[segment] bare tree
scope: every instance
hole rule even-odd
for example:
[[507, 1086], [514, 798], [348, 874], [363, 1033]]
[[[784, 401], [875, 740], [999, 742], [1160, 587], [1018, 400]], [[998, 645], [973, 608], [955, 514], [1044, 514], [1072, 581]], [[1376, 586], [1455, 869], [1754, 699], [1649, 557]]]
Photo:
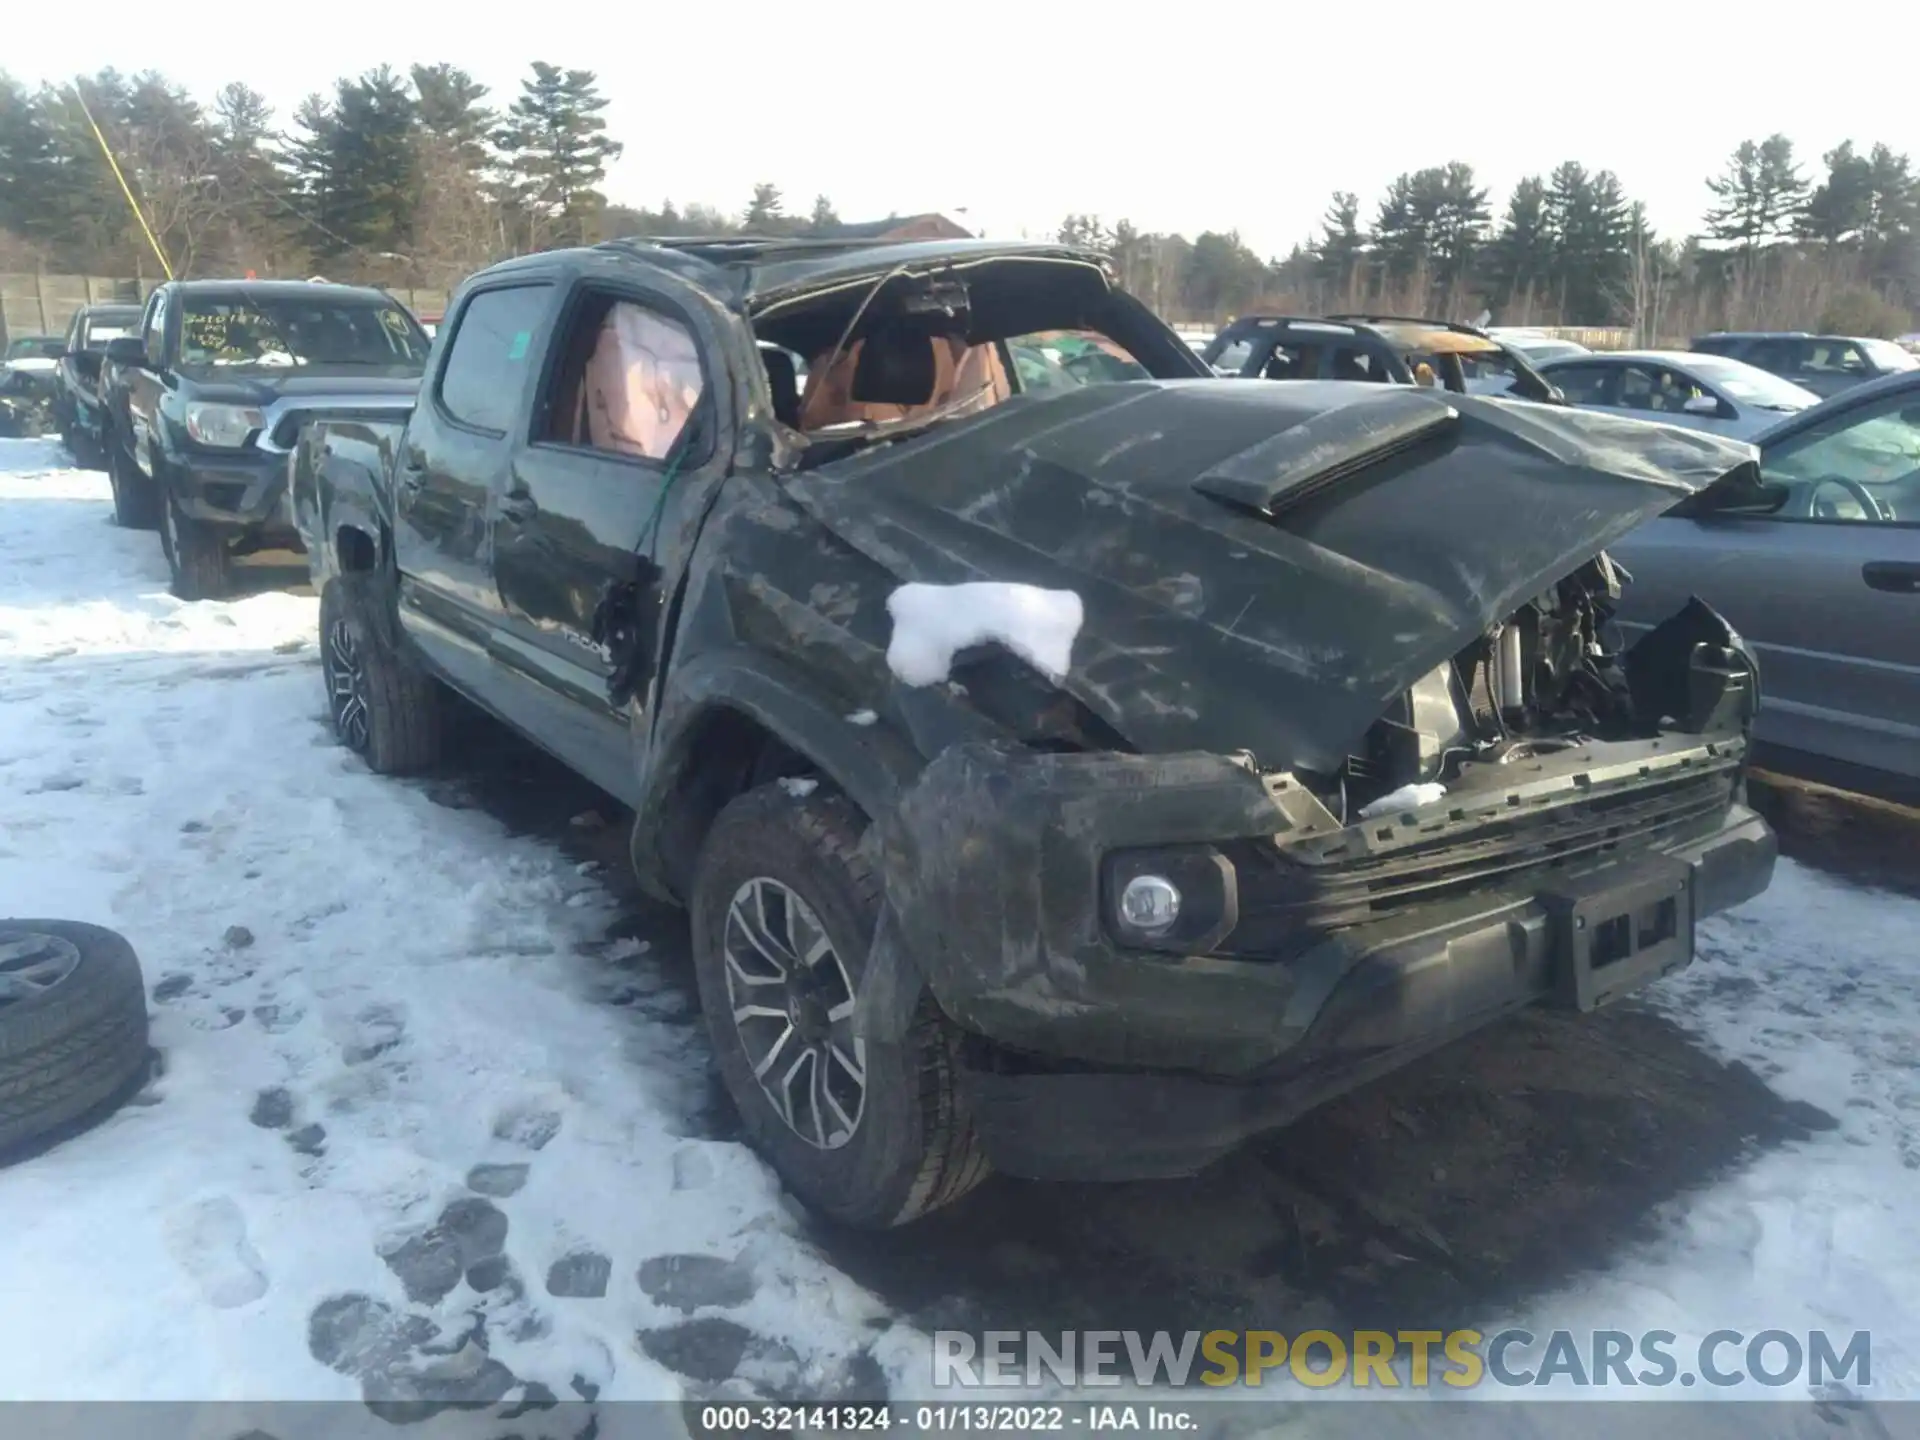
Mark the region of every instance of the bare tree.
[[456, 145], [429, 138], [421, 142], [419, 152], [420, 187], [414, 211], [413, 231], [415, 238], [409, 265], [409, 284], [447, 288], [502, 255], [502, 224], [498, 205], [467, 164]]
[[155, 123], [130, 127], [120, 158], [123, 169], [138, 198], [150, 228], [179, 275], [191, 275], [207, 241], [214, 236], [237, 199], [219, 176], [212, 138], [202, 129], [164, 116]]
[[1609, 287], [1608, 300], [1615, 310], [1626, 314], [1634, 346], [1657, 346], [1664, 332], [1667, 304], [1679, 272], [1678, 260], [1671, 246], [1655, 237], [1646, 222], [1643, 208], [1634, 206], [1625, 277], [1615, 286]]

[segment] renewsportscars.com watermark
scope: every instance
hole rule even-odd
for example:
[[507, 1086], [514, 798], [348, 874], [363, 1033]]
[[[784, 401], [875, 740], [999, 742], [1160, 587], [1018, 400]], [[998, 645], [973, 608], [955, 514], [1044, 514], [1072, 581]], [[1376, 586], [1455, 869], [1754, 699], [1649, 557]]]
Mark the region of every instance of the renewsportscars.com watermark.
[[1266, 1331], [935, 1331], [931, 1375], [937, 1389], [1024, 1386], [1260, 1386], [1269, 1379], [1320, 1388], [1342, 1385], [1365, 1388], [1588, 1387], [1781, 1387], [1840, 1383], [1860, 1390], [1871, 1386], [1871, 1334], [1719, 1329], [1685, 1344], [1669, 1331], [1557, 1330], [1541, 1335], [1516, 1327], [1489, 1334], [1471, 1330]]

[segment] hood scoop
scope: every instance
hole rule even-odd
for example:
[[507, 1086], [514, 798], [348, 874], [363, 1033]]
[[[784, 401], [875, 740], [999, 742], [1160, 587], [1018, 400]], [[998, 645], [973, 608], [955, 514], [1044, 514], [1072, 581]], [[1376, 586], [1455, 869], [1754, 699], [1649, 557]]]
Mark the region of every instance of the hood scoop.
[[1381, 386], [1379, 393], [1308, 418], [1216, 463], [1193, 481], [1193, 488], [1203, 494], [1271, 518], [1323, 490], [1335, 487], [1366, 468], [1457, 430], [1461, 414], [1455, 406], [1416, 388]]

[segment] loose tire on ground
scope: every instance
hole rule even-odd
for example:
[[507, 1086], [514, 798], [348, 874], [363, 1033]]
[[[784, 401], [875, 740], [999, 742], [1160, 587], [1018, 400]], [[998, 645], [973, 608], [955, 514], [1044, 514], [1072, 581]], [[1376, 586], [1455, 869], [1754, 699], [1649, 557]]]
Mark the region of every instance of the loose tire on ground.
[[25, 1145], [104, 1116], [110, 1102], [129, 1093], [148, 1065], [148, 1023], [143, 980], [135, 952], [122, 936], [101, 927], [61, 920], [0, 919], [0, 1159]]
[[162, 499], [162, 545], [172, 575], [171, 590], [176, 597], [186, 601], [226, 599], [232, 588], [231, 564], [226, 537], [214, 526], [185, 515], [174, 498], [170, 494]]
[[387, 644], [377, 610], [382, 598], [370, 574], [348, 572], [329, 579], [321, 592], [320, 642], [330, 721], [337, 740], [363, 757], [371, 769], [382, 774], [409, 774], [430, 768], [440, 757], [444, 720], [440, 686], [412, 658]]
[[[113, 499], [115, 522], [125, 528], [147, 531], [160, 528], [156, 486], [138, 470], [110, 436], [105, 440], [105, 463]], [[84, 467], [86, 462], [76, 449], [76, 457]]]
[[[866, 821], [845, 797], [823, 792], [797, 797], [771, 784], [735, 798], [716, 818], [702, 851], [691, 904], [696, 975], [721, 1074], [753, 1141], [794, 1193], [819, 1212], [843, 1223], [872, 1229], [899, 1225], [960, 1198], [990, 1172], [958, 1085], [958, 1033], [925, 995], [903, 1045], [864, 1047], [864, 1102], [850, 1137], [831, 1149], [804, 1139], [756, 1078], [730, 988], [726, 945], [734, 902], [757, 881], [768, 881], [805, 902], [832, 947], [820, 964], [837, 959], [857, 989], [880, 913], [882, 886], [858, 849]], [[789, 1064], [783, 1053], [770, 1074]], [[736, 991], [745, 980], [736, 968]]]

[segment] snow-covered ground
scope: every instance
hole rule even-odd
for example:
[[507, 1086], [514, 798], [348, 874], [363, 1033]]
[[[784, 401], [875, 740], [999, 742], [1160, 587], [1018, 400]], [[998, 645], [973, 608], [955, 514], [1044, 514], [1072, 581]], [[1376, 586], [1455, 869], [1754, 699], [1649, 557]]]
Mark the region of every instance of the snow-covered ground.
[[[705, 1056], [686, 1052], [686, 1031], [595, 1000], [613, 982], [644, 989], [662, 984], [634, 943], [600, 944], [613, 909], [601, 885], [554, 850], [369, 772], [324, 733], [313, 600], [274, 592], [224, 605], [171, 599], [157, 537], [112, 527], [101, 476], [59, 469], [55, 444], [0, 440], [0, 913], [93, 920], [126, 933], [145, 966], [164, 1073], [136, 1103], [88, 1134], [0, 1173], [0, 1397], [31, 1398], [325, 1398], [410, 1390], [490, 1397], [521, 1381], [573, 1398], [575, 1377], [607, 1398], [678, 1396], [681, 1382], [635, 1342], [639, 1331], [663, 1354], [744, 1347], [739, 1374], [799, 1393], [845, 1385], [868, 1350], [885, 1370], [907, 1364], [909, 1337], [875, 1330], [882, 1307], [812, 1254], [770, 1173], [741, 1145], [701, 1138]], [[486, 1321], [486, 1351], [456, 1343], [475, 1311]], [[548, 1289], [596, 1289], [605, 1297], [556, 1297]], [[433, 1337], [454, 1355], [421, 1355]]]
[[[0, 912], [99, 921], [127, 934], [145, 965], [163, 1071], [137, 1100], [96, 1129], [0, 1173], [0, 1398], [316, 1399], [417, 1393], [492, 1399], [537, 1384], [563, 1397], [645, 1398], [700, 1393], [685, 1374], [733, 1372], [758, 1388], [817, 1396], [885, 1379], [896, 1397], [926, 1393], [929, 1341], [827, 1262], [757, 1158], [705, 1129], [705, 1055], [695, 1030], [604, 1002], [610, 987], [660, 994], [673, 988], [638, 943], [605, 940], [615, 905], [601, 883], [551, 846], [372, 774], [327, 738], [314, 652], [315, 601], [276, 592], [222, 605], [172, 600], [156, 537], [112, 527], [104, 477], [70, 470], [53, 442], [0, 441]], [[1909, 1218], [1920, 1182], [1920, 905], [1784, 863], [1768, 895], [1704, 928], [1698, 963], [1654, 998], [1713, 1051], [1748, 1060], [1781, 1094], [1827, 1111], [1838, 1123], [1674, 1204], [1661, 1235], [1571, 1291], [1537, 1298], [1519, 1315], [1448, 1318], [1483, 1328], [1674, 1330], [1679, 1351], [1714, 1328], [1873, 1331], [1872, 1397], [1920, 1396], [1920, 1238]], [[1284, 1317], [1222, 1317], [1221, 1324], [1284, 1325]]]

